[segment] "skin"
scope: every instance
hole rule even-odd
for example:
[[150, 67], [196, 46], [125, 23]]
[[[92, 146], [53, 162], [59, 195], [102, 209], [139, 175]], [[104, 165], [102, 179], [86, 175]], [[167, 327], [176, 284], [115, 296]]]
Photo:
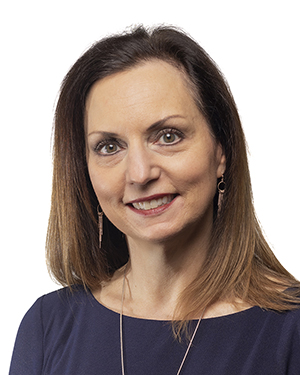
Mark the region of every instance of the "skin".
[[[88, 169], [93, 186], [103, 212], [126, 236], [130, 254], [130, 263], [126, 271], [126, 288], [124, 306], [124, 313], [131, 316], [153, 319], [172, 319], [179, 293], [195, 278], [205, 258], [213, 222], [213, 198], [216, 192], [217, 180], [225, 171], [226, 159], [221, 147], [215, 140], [206, 121], [196, 106], [185, 77], [179, 70], [165, 62], [159, 61], [151, 61], [137, 66], [128, 71], [115, 74], [96, 82], [92, 88], [87, 99], [85, 124], [86, 128]], [[112, 280], [93, 292], [98, 300], [112, 310], [119, 311], [122, 286], [123, 270], [118, 270]], [[206, 312], [207, 317], [232, 312], [234, 308], [229, 303], [223, 303]], [[153, 201], [156, 208], [149, 210], [136, 209], [138, 202]], [[162, 201], [163, 197], [168, 201], [165, 205]]]

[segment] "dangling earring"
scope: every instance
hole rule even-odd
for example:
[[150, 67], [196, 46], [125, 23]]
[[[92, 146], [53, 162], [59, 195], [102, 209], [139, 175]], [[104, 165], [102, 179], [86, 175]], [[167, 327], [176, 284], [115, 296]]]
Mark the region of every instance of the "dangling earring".
[[103, 228], [103, 213], [100, 209], [100, 208], [99, 204], [97, 208], [98, 218], [98, 223], [99, 239], [99, 248], [101, 249], [102, 242]]
[[222, 206], [224, 191], [225, 193], [226, 183], [224, 181], [224, 175], [222, 175], [221, 180], [218, 184], [217, 186], [219, 195], [218, 196], [218, 215], [220, 211]]

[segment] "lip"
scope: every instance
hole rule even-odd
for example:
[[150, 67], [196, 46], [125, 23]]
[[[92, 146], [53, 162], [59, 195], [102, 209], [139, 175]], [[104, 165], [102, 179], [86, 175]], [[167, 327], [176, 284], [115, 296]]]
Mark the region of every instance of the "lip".
[[[168, 209], [174, 202], [176, 199], [178, 195], [176, 194], [155, 194], [157, 195], [153, 195], [141, 198], [136, 199], [131, 201], [126, 204], [132, 211], [140, 215], [147, 216], [156, 215], [161, 213]], [[133, 203], [150, 201], [154, 199], [156, 200], [167, 196], [172, 196], [172, 200], [169, 202], [163, 205], [159, 206], [158, 207], [146, 210], [140, 209], [133, 207]]]
[[176, 194], [166, 193], [164, 194], [157, 194], [145, 197], [138, 198], [134, 200], [132, 200], [126, 203], [128, 205], [132, 204], [133, 203], [141, 202], [150, 201], [153, 199], [157, 199], [162, 198], [166, 196], [174, 196], [173, 200], [175, 198]]

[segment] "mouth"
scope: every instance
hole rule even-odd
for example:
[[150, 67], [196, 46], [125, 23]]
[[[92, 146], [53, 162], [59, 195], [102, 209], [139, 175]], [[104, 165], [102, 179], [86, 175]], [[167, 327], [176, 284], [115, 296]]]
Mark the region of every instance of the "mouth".
[[160, 196], [162, 197], [153, 198], [142, 201], [136, 201], [131, 203], [132, 207], [138, 210], [145, 211], [152, 210], [168, 204], [177, 196], [173, 194], [173, 195], [169, 194], [171, 195]]

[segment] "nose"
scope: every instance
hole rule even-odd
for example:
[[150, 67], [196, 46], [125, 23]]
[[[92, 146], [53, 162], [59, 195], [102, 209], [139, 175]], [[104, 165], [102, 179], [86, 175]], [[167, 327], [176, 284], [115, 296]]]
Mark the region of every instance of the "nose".
[[151, 181], [157, 180], [160, 176], [161, 170], [158, 164], [154, 155], [145, 147], [140, 146], [129, 150], [126, 159], [126, 179], [127, 183], [139, 185], [145, 185]]

